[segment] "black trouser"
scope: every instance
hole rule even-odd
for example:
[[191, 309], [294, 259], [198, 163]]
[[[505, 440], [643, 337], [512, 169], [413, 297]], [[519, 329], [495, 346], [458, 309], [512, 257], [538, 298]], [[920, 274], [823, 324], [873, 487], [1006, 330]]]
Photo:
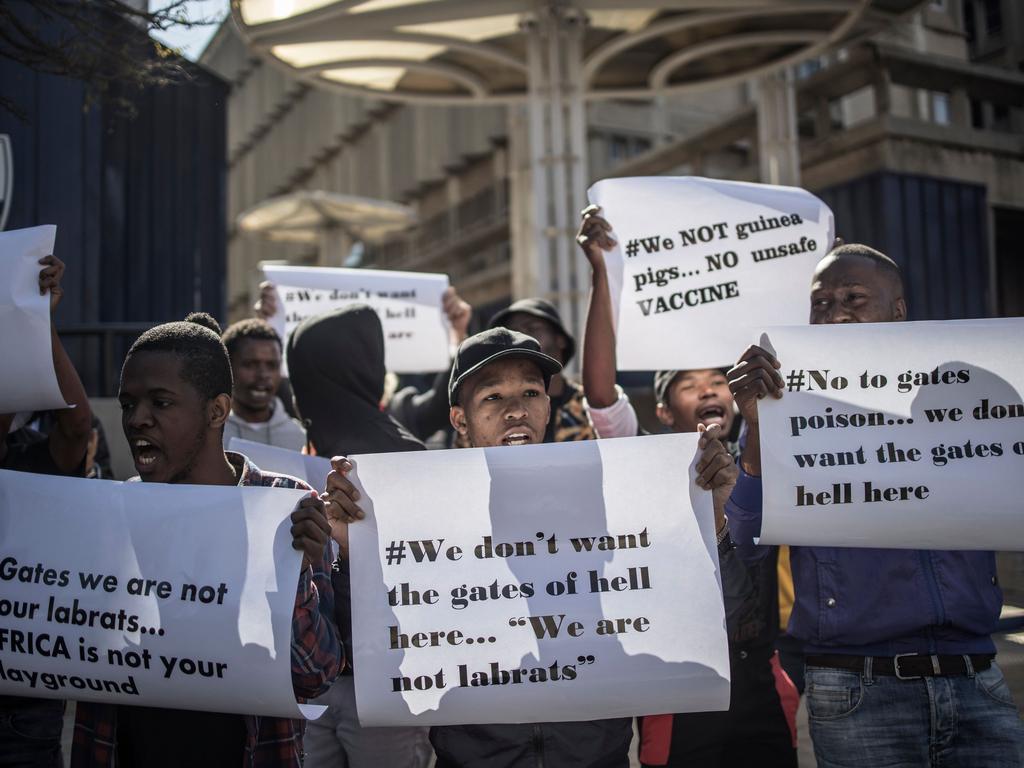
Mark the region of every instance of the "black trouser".
[[734, 651], [731, 655], [731, 708], [725, 712], [705, 712], [674, 715], [667, 766], [679, 768], [730, 768], [748, 766], [760, 768], [797, 768], [797, 757], [791, 733], [776, 688], [768, 650], [760, 649], [755, 652]]

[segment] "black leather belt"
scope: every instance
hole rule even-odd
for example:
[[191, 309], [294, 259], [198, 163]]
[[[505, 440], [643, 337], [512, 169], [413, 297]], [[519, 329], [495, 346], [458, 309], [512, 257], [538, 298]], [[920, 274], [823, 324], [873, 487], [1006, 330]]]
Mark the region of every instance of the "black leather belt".
[[[900, 679], [911, 679], [934, 676], [962, 676], [968, 674], [968, 658], [970, 662], [970, 669], [975, 673], [984, 671], [990, 668], [994, 657], [990, 655], [946, 655], [900, 654], [893, 657], [873, 657], [871, 671], [873, 675], [894, 676]], [[865, 671], [867, 657], [843, 655], [814, 655], [805, 657], [805, 663], [809, 666], [839, 669], [861, 673]]]

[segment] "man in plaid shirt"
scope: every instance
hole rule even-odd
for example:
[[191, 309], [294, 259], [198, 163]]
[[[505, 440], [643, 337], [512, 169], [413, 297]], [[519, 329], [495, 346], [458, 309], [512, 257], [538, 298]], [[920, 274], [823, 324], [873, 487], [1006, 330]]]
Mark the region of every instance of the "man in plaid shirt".
[[[231, 374], [228, 356], [213, 318], [189, 316], [191, 321], [164, 324], [144, 333], [133, 345], [123, 365], [119, 395], [123, 426], [141, 480], [151, 482], [302, 488], [309, 487], [295, 478], [263, 472], [242, 455], [222, 451], [222, 430], [231, 408]], [[303, 722], [298, 720], [102, 704], [78, 703], [72, 757], [75, 768], [202, 766], [295, 767], [301, 766]], [[325, 692], [344, 666], [343, 651], [333, 619], [334, 601], [330, 579], [329, 526], [322, 500], [314, 492], [300, 501], [291, 515], [293, 546], [304, 553], [292, 624], [291, 658], [292, 684], [296, 697], [311, 698]]]

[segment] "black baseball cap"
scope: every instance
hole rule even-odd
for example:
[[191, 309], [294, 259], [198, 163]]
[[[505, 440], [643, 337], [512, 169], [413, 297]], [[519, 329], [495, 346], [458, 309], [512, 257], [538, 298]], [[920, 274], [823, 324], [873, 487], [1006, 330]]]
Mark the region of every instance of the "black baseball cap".
[[550, 322], [567, 341], [564, 362], [567, 364], [575, 354], [576, 346], [576, 341], [566, 328], [556, 307], [549, 301], [539, 298], [527, 298], [515, 302], [505, 309], [498, 312], [490, 320], [488, 327], [493, 328], [504, 326], [509, 316], [518, 313], [522, 313], [534, 316]]
[[561, 371], [562, 367], [558, 361], [542, 352], [539, 344], [533, 337], [500, 327], [487, 330], [468, 338], [459, 346], [452, 369], [448, 389], [450, 406], [458, 405], [460, 389], [466, 380], [489, 364], [499, 359], [508, 358], [528, 359], [536, 362], [542, 371], [546, 388], [550, 382], [550, 377]]

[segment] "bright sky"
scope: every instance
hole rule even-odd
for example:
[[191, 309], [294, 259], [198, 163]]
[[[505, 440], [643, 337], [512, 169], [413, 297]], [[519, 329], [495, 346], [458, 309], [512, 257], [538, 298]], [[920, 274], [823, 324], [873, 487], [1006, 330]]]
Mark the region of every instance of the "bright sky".
[[[152, 35], [170, 48], [180, 49], [183, 55], [191, 60], [196, 60], [202, 52], [218, 28], [218, 22], [190, 28], [174, 26], [161, 33]], [[229, 0], [189, 0], [185, 3], [184, 11], [189, 20], [211, 19], [219, 22], [229, 11]], [[173, 0], [150, 0], [150, 7], [156, 9], [168, 5]]]

